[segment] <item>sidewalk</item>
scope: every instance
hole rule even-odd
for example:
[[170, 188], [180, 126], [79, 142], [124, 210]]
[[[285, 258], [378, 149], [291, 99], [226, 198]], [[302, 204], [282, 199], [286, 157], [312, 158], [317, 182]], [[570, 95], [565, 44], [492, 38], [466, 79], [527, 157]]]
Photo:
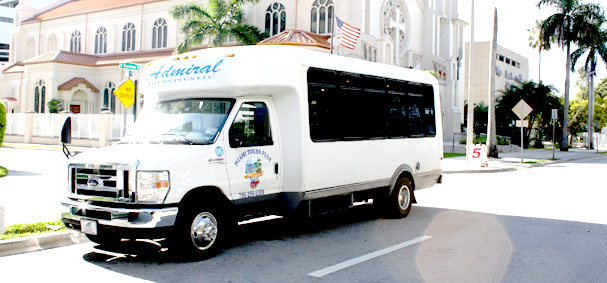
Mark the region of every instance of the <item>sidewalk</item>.
[[[517, 170], [557, 163], [591, 158], [603, 155], [596, 154], [596, 150], [577, 149], [573, 148], [566, 152], [562, 152], [558, 150], [554, 151], [556, 160], [552, 160], [552, 151], [543, 149], [525, 149], [524, 154], [523, 163], [521, 163], [521, 156], [520, 152], [515, 152], [499, 153], [499, 158], [490, 158], [488, 161], [488, 167], [480, 167], [480, 165], [469, 164], [464, 156], [443, 159], [443, 174], [474, 173], [493, 173]], [[0, 256], [7, 256], [81, 243], [88, 242], [85, 236], [75, 231], [63, 231], [36, 236], [26, 237], [0, 241]], [[53, 151], [59, 153], [62, 149], [60, 145], [16, 144], [12, 143], [4, 143], [1, 148]], [[90, 148], [68, 146], [71, 152], [79, 152], [89, 150]], [[607, 153], [607, 148], [602, 147], [600, 152]], [[32, 218], [32, 221], [26, 223], [39, 222]], [[40, 171], [41, 175], [47, 174]]]
[[511, 171], [557, 163], [579, 160], [601, 156], [601, 155], [607, 153], [607, 148], [601, 147], [599, 150], [602, 154], [597, 154], [596, 149], [594, 150], [571, 148], [567, 151], [554, 150], [554, 156], [556, 160], [552, 160], [553, 153], [552, 150], [542, 149], [525, 149], [523, 153], [523, 161], [521, 164], [521, 151], [513, 152], [499, 153], [497, 158], [488, 158], [487, 167], [482, 167], [478, 164], [472, 164], [466, 161], [466, 157], [462, 156], [443, 159], [443, 174], [472, 173], [491, 173]]

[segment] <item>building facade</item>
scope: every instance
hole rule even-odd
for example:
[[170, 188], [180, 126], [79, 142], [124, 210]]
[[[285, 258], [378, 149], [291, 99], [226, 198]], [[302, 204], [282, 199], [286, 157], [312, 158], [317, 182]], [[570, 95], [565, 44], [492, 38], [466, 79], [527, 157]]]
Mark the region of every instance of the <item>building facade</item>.
[[10, 31], [12, 30], [14, 19], [14, 9], [18, 3], [18, 0], [0, 0], [0, 66], [4, 65], [9, 61]]
[[[478, 42], [474, 43], [474, 51], [473, 66], [471, 70], [471, 78], [470, 83], [472, 86], [470, 96], [473, 105], [479, 104], [488, 105], [488, 98], [491, 85], [490, 76], [495, 76], [495, 95], [496, 99], [502, 95], [503, 91], [509, 89], [511, 85], [517, 82], [528, 81], [529, 79], [528, 62], [527, 58], [503, 47], [498, 44], [496, 58], [491, 58], [491, 42]], [[466, 43], [466, 57], [469, 57], [470, 51], [470, 43]], [[493, 72], [489, 70], [491, 66], [490, 60], [495, 60], [495, 69]], [[466, 94], [468, 90], [468, 79], [464, 80]], [[467, 70], [470, 62], [466, 61], [465, 65]]]
[[[65, 109], [75, 113], [98, 113], [106, 109], [118, 114], [125, 111], [112, 94], [113, 89], [130, 74], [118, 68], [120, 62], [143, 63], [169, 55], [184, 37], [179, 31], [179, 23], [169, 15], [169, 9], [176, 4], [192, 2], [188, 0], [115, 0], [107, 1], [85, 0], [76, 1], [64, 0], [58, 1], [42, 10], [32, 9], [28, 0], [21, 0], [15, 11], [15, 24], [11, 32], [10, 62], [0, 75], [0, 99], [8, 106], [9, 112], [48, 112], [47, 102], [52, 99], [60, 100]], [[462, 59], [464, 61], [463, 34], [469, 20], [470, 0], [261, 0], [257, 3], [243, 7], [245, 21], [274, 36], [286, 30], [298, 30], [322, 35], [318, 38], [330, 38], [337, 17], [351, 25], [361, 29], [361, 35], [354, 50], [340, 46], [333, 40], [334, 54], [409, 68], [434, 71], [439, 79], [445, 139], [449, 139], [454, 132], [459, 132], [462, 117], [464, 85]], [[136, 83], [140, 72], [133, 72], [132, 78]], [[127, 111], [137, 111], [137, 106]]]

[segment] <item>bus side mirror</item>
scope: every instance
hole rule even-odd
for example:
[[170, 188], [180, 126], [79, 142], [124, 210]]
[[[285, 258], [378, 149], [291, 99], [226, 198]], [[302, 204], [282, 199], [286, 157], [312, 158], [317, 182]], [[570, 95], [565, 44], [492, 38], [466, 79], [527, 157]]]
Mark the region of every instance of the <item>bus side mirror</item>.
[[67, 144], [71, 143], [71, 117], [67, 117], [63, 125], [63, 127], [61, 133], [61, 141], [63, 144]]
[[68, 159], [72, 156], [73, 156], [69, 150], [66, 145], [67, 144], [71, 143], [71, 117], [67, 117], [63, 125], [63, 127], [61, 133], [61, 139], [63, 150], [63, 152]]

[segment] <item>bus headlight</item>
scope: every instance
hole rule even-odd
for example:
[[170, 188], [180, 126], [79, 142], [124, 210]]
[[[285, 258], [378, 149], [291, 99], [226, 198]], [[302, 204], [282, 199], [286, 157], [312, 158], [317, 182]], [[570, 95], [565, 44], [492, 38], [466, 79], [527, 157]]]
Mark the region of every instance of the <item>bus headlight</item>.
[[137, 202], [147, 202], [158, 203], [164, 201], [165, 198], [169, 190], [169, 171], [137, 171]]

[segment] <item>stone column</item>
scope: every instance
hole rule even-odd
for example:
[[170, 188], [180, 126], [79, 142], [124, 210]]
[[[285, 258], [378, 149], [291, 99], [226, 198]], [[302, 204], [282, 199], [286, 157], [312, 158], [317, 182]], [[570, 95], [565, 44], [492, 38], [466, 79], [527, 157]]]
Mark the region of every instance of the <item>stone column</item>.
[[23, 142], [26, 143], [31, 143], [33, 133], [34, 129], [34, 115], [37, 112], [33, 111], [27, 111], [25, 115], [25, 123], [24, 138]]
[[99, 142], [98, 147], [102, 147], [110, 145], [111, 137], [111, 118], [112, 112], [107, 110], [103, 110], [99, 115], [100, 115], [99, 122]]

